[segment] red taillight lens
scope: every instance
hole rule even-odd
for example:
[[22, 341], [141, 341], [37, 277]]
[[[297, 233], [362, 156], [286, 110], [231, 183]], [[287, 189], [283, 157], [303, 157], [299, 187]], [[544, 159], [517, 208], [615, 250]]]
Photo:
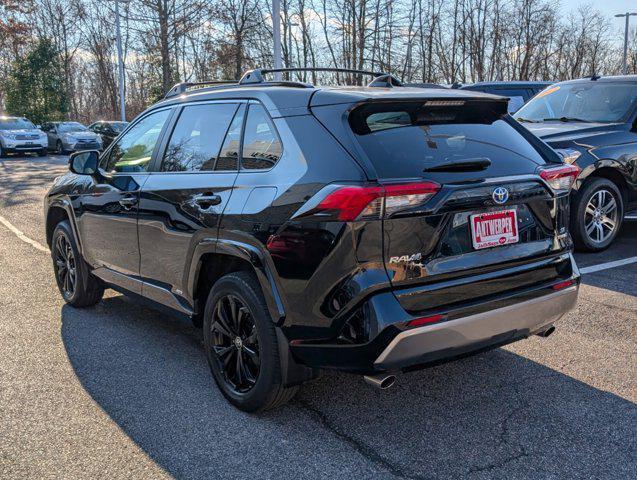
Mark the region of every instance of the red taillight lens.
[[438, 322], [443, 320], [444, 316], [439, 314], [430, 316], [419, 318], [409, 321], [407, 324], [408, 327], [415, 327], [424, 325]]
[[364, 187], [358, 186], [346, 186], [338, 189], [326, 196], [317, 206], [317, 210], [333, 210], [337, 212], [337, 219], [345, 221], [350, 221], [354, 220], [374, 201], [382, 197], [384, 189], [380, 186], [368, 186]]
[[540, 176], [550, 185], [553, 190], [558, 191], [568, 191], [572, 187], [581, 169], [575, 165], [563, 165], [558, 167], [544, 169], [540, 172]]
[[351, 221], [361, 218], [379, 218], [384, 215], [392, 214], [403, 209], [423, 203], [441, 189], [439, 184], [431, 182], [420, 182], [416, 183], [363, 186], [344, 186], [328, 194], [317, 206], [313, 211], [330, 210], [335, 211], [338, 219], [344, 221]]

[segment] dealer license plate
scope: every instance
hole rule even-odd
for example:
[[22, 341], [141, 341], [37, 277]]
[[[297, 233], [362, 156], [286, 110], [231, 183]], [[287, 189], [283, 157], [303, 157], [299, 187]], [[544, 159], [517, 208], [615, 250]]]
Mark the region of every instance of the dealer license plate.
[[505, 210], [475, 214], [470, 216], [470, 222], [473, 246], [476, 249], [482, 249], [516, 243], [519, 241], [517, 222], [517, 211], [512, 209], [510, 210]]

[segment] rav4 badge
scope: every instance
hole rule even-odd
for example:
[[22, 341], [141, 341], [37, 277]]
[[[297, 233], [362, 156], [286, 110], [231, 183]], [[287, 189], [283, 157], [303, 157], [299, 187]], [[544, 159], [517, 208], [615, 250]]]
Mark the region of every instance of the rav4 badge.
[[389, 263], [392, 264], [396, 264], [402, 262], [409, 262], [420, 261], [422, 257], [422, 253], [417, 253], [410, 255], [396, 256], [390, 257], [390, 259]]

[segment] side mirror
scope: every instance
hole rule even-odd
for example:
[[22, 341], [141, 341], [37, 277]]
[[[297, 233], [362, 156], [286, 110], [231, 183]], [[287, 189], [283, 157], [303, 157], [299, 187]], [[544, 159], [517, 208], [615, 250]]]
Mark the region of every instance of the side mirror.
[[97, 150], [89, 150], [85, 151], [80, 151], [71, 154], [69, 158], [69, 168], [71, 172], [81, 175], [92, 175], [96, 173], [98, 169], [99, 153]]

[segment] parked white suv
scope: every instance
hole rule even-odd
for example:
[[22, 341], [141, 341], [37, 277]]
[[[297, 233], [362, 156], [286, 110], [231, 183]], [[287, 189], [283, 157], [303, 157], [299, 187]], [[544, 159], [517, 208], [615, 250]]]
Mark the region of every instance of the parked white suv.
[[42, 156], [46, 156], [48, 146], [47, 135], [26, 118], [16, 117], [0, 116], [0, 157], [4, 156], [9, 153], [20, 153], [29, 152], [36, 153]]

